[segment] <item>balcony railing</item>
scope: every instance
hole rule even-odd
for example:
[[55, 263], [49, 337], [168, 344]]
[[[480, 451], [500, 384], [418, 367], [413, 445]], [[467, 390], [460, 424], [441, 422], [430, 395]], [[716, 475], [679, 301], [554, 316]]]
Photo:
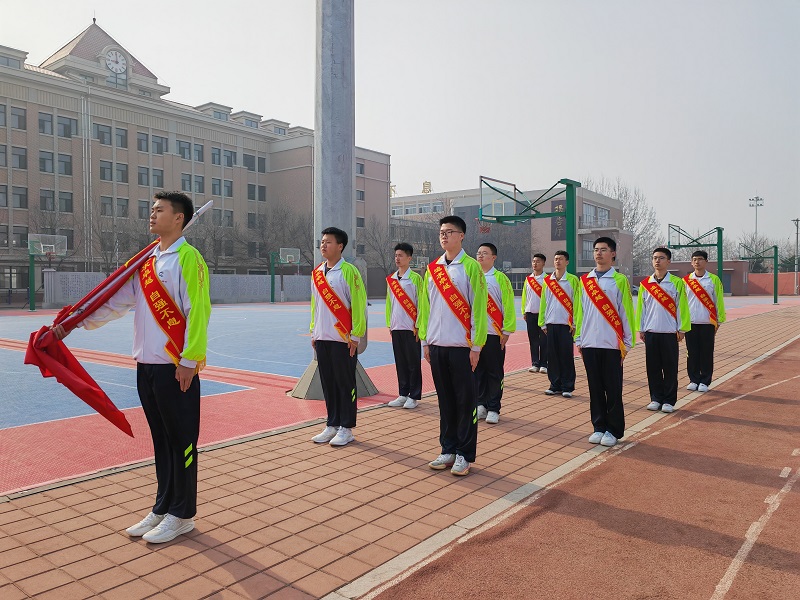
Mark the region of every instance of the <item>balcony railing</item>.
[[595, 230], [600, 230], [619, 229], [619, 221], [615, 219], [608, 219], [588, 218], [580, 215], [578, 223], [578, 229]]

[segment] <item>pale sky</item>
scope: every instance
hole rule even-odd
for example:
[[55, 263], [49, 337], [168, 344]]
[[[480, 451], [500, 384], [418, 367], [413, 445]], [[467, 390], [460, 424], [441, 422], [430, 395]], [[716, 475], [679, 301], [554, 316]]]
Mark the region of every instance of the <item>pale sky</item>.
[[[747, 198], [762, 196], [766, 205], [758, 210], [758, 233], [794, 241], [792, 218], [800, 217], [800, 196], [796, 183], [800, 160], [800, 0], [401, 0], [356, 0], [356, 144], [391, 154], [392, 180], [400, 195], [420, 194], [423, 180], [432, 181], [434, 192], [477, 187], [479, 174], [514, 182], [522, 189], [547, 188], [560, 178], [620, 177], [644, 191], [666, 229], [669, 222], [703, 232], [720, 225], [733, 237], [754, 228], [755, 213]], [[49, 0], [1, 1], [0, 44], [29, 51], [29, 62], [37, 65], [89, 25], [96, 10], [97, 23], [172, 89], [169, 99], [192, 105], [213, 101], [303, 126], [314, 126], [316, 1], [312, 0], [244, 0], [176, 2], [144, 0], [128, 3]]]

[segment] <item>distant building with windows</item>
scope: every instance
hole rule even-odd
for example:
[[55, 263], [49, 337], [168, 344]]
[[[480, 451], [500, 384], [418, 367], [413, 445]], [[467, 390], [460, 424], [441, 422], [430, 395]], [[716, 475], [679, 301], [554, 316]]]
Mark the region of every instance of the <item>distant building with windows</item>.
[[[202, 251], [213, 273], [267, 273], [270, 255], [281, 247], [299, 247], [307, 260], [313, 260], [313, 130], [212, 102], [193, 107], [164, 98], [171, 90], [132, 54], [94, 23], [37, 67], [26, 63], [27, 52], [0, 45], [0, 290], [28, 288], [27, 237], [34, 232], [66, 236], [69, 254], [55, 264], [60, 270], [111, 270], [151, 240], [147, 225], [153, 193], [164, 189], [185, 191], [198, 207], [213, 199], [211, 215], [186, 236]], [[377, 151], [356, 147], [354, 173], [356, 196], [354, 221], [361, 227], [374, 216], [388, 227], [390, 156]], [[363, 251], [359, 227], [352, 234], [354, 247]], [[45, 263], [38, 259], [37, 270]]]
[[[499, 248], [497, 267], [502, 268], [503, 262], [510, 263], [506, 269], [516, 290], [521, 290], [525, 274], [530, 273], [531, 254], [539, 252], [547, 256], [546, 272], [552, 271], [552, 258], [556, 250], [566, 249], [566, 218], [535, 219], [513, 226], [478, 222], [481, 205], [481, 189], [467, 189], [390, 198], [391, 236], [394, 242], [404, 241], [415, 242], [430, 260], [441, 254], [438, 244], [438, 219], [445, 214], [454, 214], [464, 219], [467, 224], [466, 249], [471, 252], [483, 241], [495, 243]], [[571, 262], [579, 273], [585, 273], [594, 268], [593, 243], [596, 238], [606, 236], [615, 239], [618, 246], [616, 268], [628, 277], [632, 277], [632, 234], [623, 229], [622, 203], [618, 200], [578, 187], [576, 202], [576, 235], [578, 256], [571, 256]], [[566, 198], [561, 194], [540, 207], [540, 212], [563, 212]], [[508, 198], [494, 208], [494, 214], [512, 215], [519, 213], [519, 206]], [[523, 191], [526, 198], [532, 201], [542, 196], [547, 190]], [[564, 186], [557, 186], [548, 193], [548, 197], [558, 192]]]

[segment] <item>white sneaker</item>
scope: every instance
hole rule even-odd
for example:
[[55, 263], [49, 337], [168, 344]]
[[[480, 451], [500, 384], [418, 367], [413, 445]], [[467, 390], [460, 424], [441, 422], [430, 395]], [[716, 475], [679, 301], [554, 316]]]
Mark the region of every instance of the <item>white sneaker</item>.
[[329, 444], [332, 446], [344, 446], [351, 442], [355, 440], [354, 436], [350, 428], [340, 427], [338, 431], [335, 436], [330, 440]]
[[599, 444], [604, 436], [604, 432], [599, 431], [595, 431], [594, 433], [589, 436], [588, 441], [590, 443], [595, 444]]
[[698, 385], [697, 383], [691, 382], [691, 383], [687, 385], [686, 389], [690, 391], [697, 391], [699, 386]]
[[539, 372], [539, 367], [533, 366], [527, 370], [532, 373], [536, 373]]
[[418, 400], [414, 399], [408, 397], [403, 406], [403, 408], [408, 409], [412, 409], [417, 407], [418, 405]]
[[547, 374], [548, 370], [547, 367], [540, 367], [539, 370], [540, 373]]
[[557, 394], [560, 393], [549, 388], [548, 389], [544, 391], [544, 393], [545, 395], [552, 396]]
[[332, 426], [326, 426], [326, 428], [320, 433], [312, 438], [313, 443], [328, 443], [336, 436], [337, 432], [337, 428]]
[[404, 406], [404, 405], [408, 399], [407, 397], [403, 396], [398, 396], [398, 398], [387, 403], [388, 407], [400, 407]]
[[618, 439], [609, 432], [605, 432], [602, 437], [600, 444], [607, 447], [611, 447], [617, 444]]
[[647, 410], [653, 411], [657, 411], [661, 408], [661, 404], [655, 401], [651, 401], [647, 406]]
[[456, 455], [455, 461], [451, 469], [451, 474], [458, 476], [464, 476], [469, 473], [470, 463], [465, 460], [463, 456], [459, 455]]
[[454, 465], [456, 458], [454, 454], [440, 454], [435, 460], [429, 463], [429, 468], [436, 470], [443, 470]]
[[485, 421], [486, 423], [493, 424], [497, 424], [499, 421], [499, 413], [494, 411], [488, 411]]
[[697, 390], [699, 392], [707, 392], [709, 391], [709, 387], [705, 384], [702, 384], [702, 383], [698, 385]]
[[573, 397], [573, 393], [568, 391], [564, 391], [561, 395], [565, 398], [571, 398]]
[[130, 536], [135, 537], [140, 537], [154, 528], [162, 522], [166, 515], [158, 515], [152, 512], [150, 512], [145, 518], [138, 523], [126, 529], [126, 533]]
[[195, 526], [193, 518], [183, 519], [167, 514], [157, 527], [149, 531], [142, 536], [143, 540], [150, 543], [164, 543], [172, 540], [179, 535], [187, 533], [193, 530]]
[[477, 410], [477, 418], [480, 420], [486, 419], [488, 413], [486, 407], [482, 405], [478, 405]]
[[661, 406], [661, 412], [666, 413], [672, 413], [674, 410], [674, 406], [666, 403]]

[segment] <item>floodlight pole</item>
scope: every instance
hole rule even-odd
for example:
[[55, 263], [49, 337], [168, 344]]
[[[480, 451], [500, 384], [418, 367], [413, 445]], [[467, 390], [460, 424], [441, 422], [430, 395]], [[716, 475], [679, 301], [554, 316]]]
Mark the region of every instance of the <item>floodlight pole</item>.
[[758, 233], [757, 222], [758, 206], [764, 206], [764, 202], [763, 198], [757, 196], [749, 199], [749, 206], [755, 208], [755, 236], [754, 243], [757, 247], [758, 243]]
[[791, 220], [795, 224], [796, 230], [796, 243], [794, 259], [794, 289], [795, 295], [800, 295], [800, 286], [798, 280], [798, 255], [800, 252], [800, 218], [796, 219]]
[[275, 304], [275, 259], [280, 253], [274, 252], [270, 252], [270, 269], [271, 279], [270, 302]]

